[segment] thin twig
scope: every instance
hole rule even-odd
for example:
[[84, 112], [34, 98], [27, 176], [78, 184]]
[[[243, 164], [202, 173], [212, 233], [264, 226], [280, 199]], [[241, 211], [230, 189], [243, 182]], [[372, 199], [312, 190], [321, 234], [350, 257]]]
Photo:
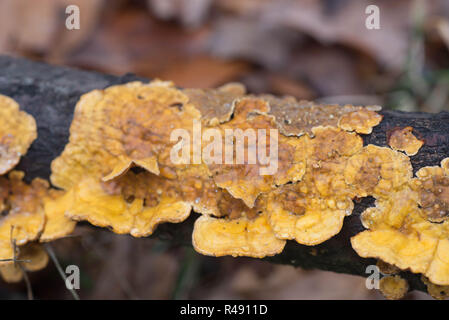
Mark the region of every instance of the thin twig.
[[26, 286], [27, 290], [27, 294], [28, 300], [33, 300], [33, 295], [31, 283], [25, 268], [23, 266], [21, 262], [17, 258], [18, 248], [16, 244], [16, 239], [13, 239], [13, 235], [14, 225], [11, 225], [10, 235], [10, 239], [13, 250], [13, 257], [12, 261], [14, 262], [14, 267], [19, 267], [22, 272], [23, 276]]
[[23, 266], [21, 262], [18, 262], [17, 264], [20, 269], [21, 269], [23, 276], [27, 289], [27, 294], [28, 300], [34, 300], [33, 295], [31, 283], [28, 276], [26, 269]]
[[[56, 267], [61, 277], [64, 281], [65, 285], [66, 283], [67, 278], [54, 252], [51, 246], [50, 246], [47, 242], [44, 246], [48, 254], [52, 260]], [[79, 296], [75, 290], [70, 288], [67, 288], [71, 293], [74, 299], [76, 300], [80, 300]]]

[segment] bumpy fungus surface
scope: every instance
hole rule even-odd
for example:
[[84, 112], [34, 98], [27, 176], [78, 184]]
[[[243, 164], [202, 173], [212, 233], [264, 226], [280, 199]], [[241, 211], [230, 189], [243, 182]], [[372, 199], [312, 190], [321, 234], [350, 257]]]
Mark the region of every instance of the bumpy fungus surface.
[[[378, 107], [327, 106], [270, 96], [245, 95], [245, 87], [239, 84], [229, 84], [217, 89], [177, 89], [172, 83], [156, 81], [148, 84], [136, 82], [87, 93], [78, 102], [71, 127], [69, 143], [59, 158], [52, 163], [52, 183], [68, 192], [58, 202], [68, 218], [86, 220], [97, 226], [109, 227], [115, 232], [143, 236], [151, 235], [157, 224], [164, 222], [180, 222], [186, 219], [192, 209], [204, 215], [195, 224], [193, 240], [196, 250], [205, 254], [218, 256], [225, 255], [261, 257], [281, 252], [287, 239], [293, 238], [310, 245], [325, 241], [341, 229], [344, 216], [351, 213], [356, 192], [345, 181], [344, 170], [349, 158], [362, 149], [362, 140], [355, 132], [369, 132], [369, 128], [378, 124], [381, 118], [375, 111]], [[170, 153], [179, 141], [171, 141], [170, 133], [181, 128], [192, 140], [183, 142], [191, 145], [188, 164], [171, 163]], [[276, 160], [277, 166], [274, 172], [262, 171], [270, 166], [269, 161], [250, 160], [250, 154], [255, 148], [248, 143], [250, 133], [256, 133], [252, 142], [265, 152], [265, 160]], [[201, 143], [201, 158], [195, 162], [195, 147], [192, 142], [196, 137]], [[222, 153], [210, 148], [211, 138], [220, 137], [219, 143]], [[208, 137], [195, 131], [198, 125], [215, 131]], [[287, 200], [277, 195], [283, 194], [284, 188], [293, 194]], [[276, 159], [269, 158], [270, 153], [277, 145]], [[238, 154], [238, 144], [243, 147], [243, 159]], [[301, 202], [301, 206], [295, 207], [295, 201]], [[227, 140], [230, 131], [234, 135]], [[282, 230], [287, 225], [288, 233]]]
[[4, 174], [13, 168], [19, 161], [21, 156], [25, 154], [31, 144], [37, 138], [37, 130], [35, 120], [31, 115], [19, 110], [19, 105], [12, 99], [4, 95], [0, 95], [0, 175]]
[[356, 195], [350, 186], [346, 184], [343, 173], [350, 156], [362, 149], [362, 139], [354, 133], [345, 132], [338, 128], [326, 127], [319, 127], [314, 129], [315, 138], [305, 140], [307, 145], [307, 168], [303, 180], [294, 184], [283, 185], [268, 195], [267, 210], [269, 214], [269, 220], [277, 236], [282, 239], [294, 239], [301, 244], [312, 245], [318, 244], [337, 234], [341, 229], [344, 217], [352, 213], [353, 205], [352, 198]]
[[404, 128], [397, 128], [392, 131], [388, 139], [388, 144], [395, 150], [403, 151], [409, 156], [416, 155], [424, 143], [423, 141], [416, 138], [412, 133], [413, 129], [412, 127], [406, 127]]
[[0, 259], [14, 259], [14, 245], [21, 246], [31, 241], [48, 241], [63, 237], [71, 233], [75, 226], [75, 222], [70, 220], [64, 216], [64, 209], [57, 206], [64, 198], [64, 192], [49, 189], [49, 183], [42, 179], [36, 178], [29, 185], [22, 181], [24, 173], [19, 171], [12, 171], [8, 174], [8, 178], [4, 177], [0, 177], [0, 202], [4, 215], [0, 221]]
[[[416, 178], [410, 178], [402, 184], [396, 184], [397, 188], [392, 188], [390, 196], [382, 195], [376, 200], [376, 206], [368, 209], [362, 213], [362, 223], [368, 230], [360, 233], [351, 239], [352, 246], [361, 257], [375, 257], [403, 269], [408, 269], [416, 273], [422, 273], [433, 283], [439, 285], [449, 285], [449, 224], [446, 218], [445, 207], [446, 201], [445, 188], [447, 173], [442, 167], [423, 167], [416, 174]], [[443, 160], [442, 165], [446, 164], [448, 160]]]
[[91, 178], [85, 179], [68, 193], [73, 193], [73, 201], [66, 211], [66, 215], [75, 220], [86, 220], [97, 226], [109, 227], [115, 232], [121, 234], [129, 233], [136, 237], [149, 236], [160, 222], [180, 222], [186, 219], [189, 215], [192, 207], [190, 202], [180, 200], [182, 196], [178, 187], [173, 180], [164, 179], [148, 172], [136, 174], [129, 172], [119, 178], [112, 181], [104, 182]]
[[387, 299], [392, 300], [397, 300], [403, 298], [408, 291], [409, 287], [408, 282], [404, 279], [397, 275], [393, 275], [395, 276], [390, 276], [384, 277], [380, 280], [379, 284], [379, 288], [381, 292]]
[[436, 285], [429, 281], [426, 277], [422, 276], [422, 281], [426, 284], [427, 290], [427, 291], [434, 299], [443, 300], [447, 299], [449, 296], [449, 286]]
[[188, 96], [190, 101], [200, 112], [202, 116], [201, 118], [203, 123], [209, 126], [214, 126], [229, 121], [234, 112], [236, 99], [242, 98], [246, 94], [246, 89], [242, 84], [236, 83], [230, 83], [215, 89], [186, 89], [182, 91]]
[[219, 256], [230, 255], [235, 256], [247, 256], [257, 258], [262, 258], [266, 256], [271, 256], [282, 252], [286, 242], [277, 238], [276, 237], [267, 220], [266, 215], [261, 214], [251, 220], [245, 216], [231, 220], [216, 218], [204, 215], [196, 220], [192, 238], [193, 245], [196, 251], [205, 255]]
[[262, 95], [260, 97], [267, 101], [271, 107], [270, 114], [274, 116], [277, 125], [281, 133], [286, 136], [299, 136], [307, 134], [313, 138], [314, 134], [312, 129], [321, 126], [339, 127], [348, 131], [354, 131], [365, 134], [371, 132], [373, 127], [379, 124], [383, 117], [375, 112], [382, 109], [378, 106], [370, 106], [364, 107], [348, 105], [341, 106], [339, 105], [328, 105], [318, 104], [308, 101], [298, 101], [293, 97], [278, 98], [271, 95]]
[[14, 259], [14, 243], [19, 246], [23, 245], [31, 241], [38, 239], [45, 226], [45, 213], [40, 199], [45, 196], [48, 185], [45, 180], [37, 179], [30, 185], [25, 184], [22, 180], [24, 174], [21, 172], [13, 171], [9, 173], [9, 179], [0, 176], [0, 184], [2, 189], [7, 191], [6, 206], [5, 210], [8, 214], [0, 219], [0, 260], [5, 259]]
[[[213, 175], [215, 181], [218, 186], [227, 190], [233, 197], [243, 200], [248, 207], [253, 207], [258, 196], [263, 193], [267, 193], [278, 185], [300, 180], [305, 172], [305, 140], [301, 138], [290, 138], [276, 134], [274, 138], [277, 145], [277, 155], [275, 160], [277, 164], [277, 169], [269, 175], [261, 175], [261, 168], [265, 166], [255, 159], [254, 164], [244, 161], [237, 160], [239, 142], [235, 139], [224, 140], [223, 150], [234, 150], [231, 164], [225, 158], [227, 153], [223, 152], [221, 164], [209, 163], [209, 168]], [[273, 137], [259, 136], [260, 130], [265, 130], [266, 135], [271, 135], [270, 130], [276, 129], [273, 117], [267, 114], [270, 109], [269, 104], [264, 100], [253, 98], [245, 98], [236, 102], [235, 110], [233, 119], [219, 127], [224, 138], [227, 129], [233, 132], [251, 130], [249, 134], [254, 134], [254, 144], [244, 143], [243, 137], [241, 141], [244, 145], [243, 149], [248, 159], [251, 146], [257, 145], [258, 150], [263, 150], [269, 155], [273, 147], [271, 143]]]

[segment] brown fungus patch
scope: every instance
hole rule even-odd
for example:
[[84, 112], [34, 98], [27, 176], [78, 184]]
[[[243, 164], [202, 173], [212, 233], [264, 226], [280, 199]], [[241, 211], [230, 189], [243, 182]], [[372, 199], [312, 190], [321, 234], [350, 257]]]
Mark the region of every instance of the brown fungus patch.
[[[263, 193], [267, 193], [278, 185], [300, 180], [305, 172], [305, 139], [291, 138], [279, 135], [272, 116], [266, 114], [270, 109], [268, 104], [265, 100], [254, 98], [245, 98], [237, 101], [233, 119], [219, 127], [223, 135], [222, 159], [220, 164], [213, 162], [208, 163], [209, 169], [213, 176], [214, 180], [218, 186], [227, 190], [233, 197], [243, 200], [248, 207], [253, 207], [258, 196]], [[266, 158], [266, 164], [262, 163], [260, 156], [262, 152]]]
[[425, 218], [431, 222], [439, 223], [448, 219], [449, 215], [449, 175], [447, 175], [441, 167], [426, 167], [420, 169], [416, 174], [418, 178], [414, 180], [414, 186], [419, 195], [418, 203], [422, 209], [421, 211], [424, 215]]
[[387, 299], [392, 300], [398, 300], [403, 298], [409, 290], [409, 286], [407, 281], [403, 278], [398, 275], [388, 276], [382, 278], [379, 283], [379, 288], [381, 292]]
[[373, 145], [369, 145], [364, 147], [356, 154], [350, 158], [346, 166], [344, 174], [346, 183], [356, 188], [357, 194], [360, 198], [370, 195], [377, 197], [387, 197], [411, 179], [412, 173], [412, 167], [409, 158], [403, 154], [385, 147], [380, 147]]
[[424, 283], [425, 284], [426, 284], [428, 294], [435, 299], [440, 300], [444, 300], [448, 298], [449, 296], [449, 286], [447, 286], [437, 285], [431, 282], [424, 276], [420, 277]]
[[21, 156], [25, 154], [31, 144], [37, 137], [37, 128], [34, 118], [30, 115], [22, 111], [20, 111], [19, 106], [14, 100], [4, 95], [0, 95], [0, 175], [4, 174], [17, 165]]
[[378, 259], [376, 263], [376, 265], [379, 269], [382, 274], [389, 275], [393, 275], [399, 273], [400, 269], [395, 266]]
[[[370, 133], [372, 127], [377, 125], [383, 117], [374, 112], [382, 109], [377, 106], [372, 106], [364, 107], [348, 105], [341, 106], [339, 105], [330, 105], [318, 104], [308, 101], [298, 101], [293, 97], [278, 98], [271, 95], [261, 95], [260, 97], [269, 103], [271, 108], [269, 113], [275, 117], [275, 121], [281, 133], [286, 136], [300, 136], [306, 134], [312, 137], [314, 136], [312, 129], [321, 126], [339, 127], [345, 130], [361, 133]], [[341, 121], [342, 117], [346, 117]]]
[[409, 156], [416, 155], [424, 143], [423, 141], [416, 138], [413, 134], [413, 127], [405, 127], [403, 128], [397, 128], [393, 129], [388, 138], [388, 143], [394, 150], [403, 151]]
[[216, 89], [184, 89], [183, 93], [189, 97], [189, 102], [193, 104], [201, 113], [203, 123], [208, 126], [214, 126], [226, 122], [230, 120], [235, 108], [234, 104], [235, 100], [243, 97], [246, 92], [246, 88], [241, 83], [229, 83]]

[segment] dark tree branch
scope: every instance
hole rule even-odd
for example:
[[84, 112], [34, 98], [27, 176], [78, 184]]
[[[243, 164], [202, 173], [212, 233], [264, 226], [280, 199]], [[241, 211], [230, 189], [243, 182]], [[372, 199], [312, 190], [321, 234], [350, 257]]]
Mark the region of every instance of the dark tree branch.
[[[82, 94], [94, 89], [101, 89], [111, 85], [124, 83], [134, 80], [146, 80], [132, 75], [127, 75], [119, 77], [32, 62], [22, 59], [0, 56], [0, 93], [9, 96], [18, 101], [22, 109], [33, 115], [38, 125], [38, 137], [20, 163], [17, 169], [25, 171], [27, 182], [36, 177], [49, 178], [51, 161], [59, 155], [68, 141], [69, 129], [73, 114], [74, 106]], [[338, 235], [318, 246], [310, 247], [289, 241], [283, 253], [266, 259], [273, 262], [298, 266], [366, 276], [365, 272], [367, 265], [375, 263], [375, 259], [361, 259], [351, 247], [349, 238], [363, 230], [359, 216], [365, 208], [373, 205], [373, 199], [365, 198], [360, 203], [356, 203], [354, 213], [350, 216], [345, 218], [344, 227]], [[420, 138], [426, 141], [417, 156], [410, 157], [415, 171], [423, 166], [436, 165], [449, 154], [449, 113], [430, 114], [422, 113], [407, 113], [395, 111], [383, 111], [384, 118], [380, 125], [374, 128], [373, 133], [364, 137], [365, 144], [370, 143], [385, 147], [388, 132], [396, 127], [412, 126]], [[190, 244], [193, 223], [198, 215], [194, 214], [183, 224], [166, 224], [159, 226], [155, 236], [177, 243]], [[425, 290], [424, 284], [419, 280], [419, 276], [404, 271], [403, 275], [409, 280], [411, 288]]]

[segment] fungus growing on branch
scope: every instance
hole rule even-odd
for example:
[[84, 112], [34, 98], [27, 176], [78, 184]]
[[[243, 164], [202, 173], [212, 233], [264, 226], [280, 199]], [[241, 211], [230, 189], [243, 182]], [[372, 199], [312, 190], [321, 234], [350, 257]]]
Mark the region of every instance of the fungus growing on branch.
[[395, 150], [403, 151], [409, 156], [416, 155], [424, 143], [423, 141], [418, 139], [412, 134], [413, 128], [409, 126], [404, 128], [396, 128], [391, 132], [389, 136], [388, 141], [389, 146]]
[[19, 110], [19, 105], [12, 99], [6, 96], [0, 94], [0, 175], [4, 174], [16, 166], [21, 158], [27, 151], [32, 142], [37, 138], [37, 129], [35, 121], [31, 115]]
[[379, 288], [381, 292], [387, 299], [392, 300], [398, 300], [404, 297], [409, 290], [409, 286], [407, 281], [398, 275], [388, 276], [381, 278], [379, 284]]

